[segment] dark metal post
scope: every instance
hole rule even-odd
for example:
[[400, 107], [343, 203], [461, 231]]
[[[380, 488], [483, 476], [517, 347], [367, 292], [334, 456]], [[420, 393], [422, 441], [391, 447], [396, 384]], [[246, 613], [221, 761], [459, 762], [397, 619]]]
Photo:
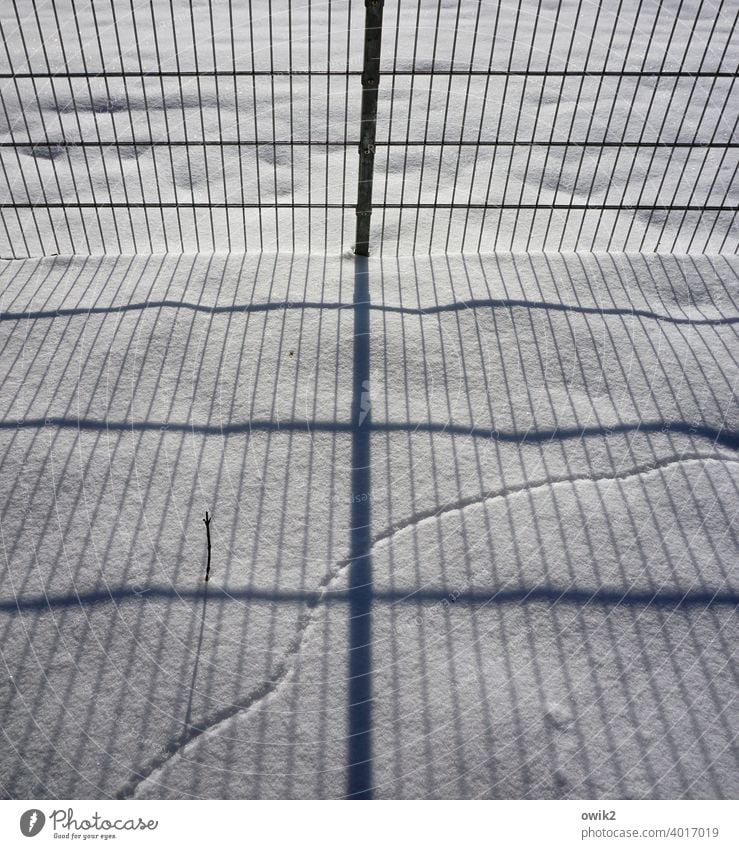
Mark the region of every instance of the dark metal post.
[[375, 146], [376, 125], [382, 29], [383, 0], [365, 0], [366, 13], [365, 20], [365, 39], [362, 81], [363, 91], [362, 95], [359, 156], [360, 155], [356, 214], [357, 218], [356, 229], [355, 254], [368, 257]]

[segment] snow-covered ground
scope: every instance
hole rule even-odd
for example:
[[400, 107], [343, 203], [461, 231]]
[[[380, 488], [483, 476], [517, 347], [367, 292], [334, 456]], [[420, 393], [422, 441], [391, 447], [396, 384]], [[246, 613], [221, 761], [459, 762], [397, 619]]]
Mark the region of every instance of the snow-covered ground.
[[[20, 1], [0, 7], [0, 257], [0, 301], [0, 794], [9, 797], [339, 797], [371, 790], [376, 797], [736, 797], [739, 792], [736, 659], [739, 319], [737, 197], [737, 0], [610, 4], [570, 0], [385, 2], [370, 259], [353, 257], [364, 13], [360, 2]], [[205, 586], [205, 510], [212, 516], [212, 580]]]
[[[737, 793], [736, 574], [738, 260], [729, 256], [501, 254], [412, 259], [246, 255], [55, 258], [4, 263], [0, 275], [1, 513], [0, 648], [2, 652], [0, 779], [4, 795], [16, 797], [334, 797], [369, 779], [377, 797], [735, 797]], [[205, 509], [212, 513], [213, 576], [205, 592]], [[366, 682], [372, 702], [349, 704]]]

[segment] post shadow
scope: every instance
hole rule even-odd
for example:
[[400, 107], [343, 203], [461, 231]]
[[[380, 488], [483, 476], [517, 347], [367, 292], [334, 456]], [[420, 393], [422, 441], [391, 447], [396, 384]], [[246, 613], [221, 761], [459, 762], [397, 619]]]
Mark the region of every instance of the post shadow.
[[371, 743], [372, 701], [371, 672], [371, 612], [372, 590], [371, 539], [371, 499], [355, 496], [371, 492], [370, 451], [371, 417], [370, 384], [370, 308], [367, 257], [356, 256], [355, 260], [352, 428], [352, 494], [349, 581], [349, 688], [347, 798], [372, 799], [372, 748]]

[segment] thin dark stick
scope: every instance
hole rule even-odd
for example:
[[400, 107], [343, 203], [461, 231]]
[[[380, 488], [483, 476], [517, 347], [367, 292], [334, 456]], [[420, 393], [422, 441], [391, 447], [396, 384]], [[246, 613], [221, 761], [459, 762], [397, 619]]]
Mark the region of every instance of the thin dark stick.
[[208, 583], [211, 565], [211, 542], [209, 525], [211, 520], [207, 510], [203, 520], [206, 527], [207, 541], [207, 565], [205, 577], [205, 582]]

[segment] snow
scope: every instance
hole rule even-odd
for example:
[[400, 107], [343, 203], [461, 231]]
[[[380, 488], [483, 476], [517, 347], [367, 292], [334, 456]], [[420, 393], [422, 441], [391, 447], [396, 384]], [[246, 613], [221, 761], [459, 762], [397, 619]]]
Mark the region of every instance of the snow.
[[[364, 12], [362, 3], [213, 3], [203, 0], [18, 3], [0, 11], [0, 381], [0, 795], [10, 798], [330, 798], [370, 788], [378, 798], [737, 798], [736, 711], [739, 268], [735, 206], [737, 199], [735, 0], [721, 4], [534, 2], [385, 2], [370, 259], [353, 257]], [[205, 585], [205, 510], [211, 515], [212, 573]], [[572, 203], [624, 207], [603, 211], [554, 208]], [[443, 204], [489, 205], [451, 212]]]
[[[735, 797], [735, 719], [737, 419], [737, 259], [725, 256], [502, 254], [368, 259], [369, 305], [356, 297], [365, 278], [363, 261], [349, 256], [189, 255], [47, 258], [3, 263], [0, 277], [3, 578], [0, 582], [3, 794], [14, 797], [336, 797], [346, 794], [349, 736], [358, 717], [349, 704], [348, 669], [368, 661], [372, 685], [371, 780], [377, 797]], [[370, 522], [369, 653], [356, 644], [351, 562], [360, 518]], [[212, 514], [213, 568], [205, 597], [205, 509]], [[353, 424], [359, 390], [370, 393], [367, 435]], [[365, 439], [368, 468], [358, 467], [354, 450]], [[364, 349], [355, 332], [367, 317], [370, 332]]]

